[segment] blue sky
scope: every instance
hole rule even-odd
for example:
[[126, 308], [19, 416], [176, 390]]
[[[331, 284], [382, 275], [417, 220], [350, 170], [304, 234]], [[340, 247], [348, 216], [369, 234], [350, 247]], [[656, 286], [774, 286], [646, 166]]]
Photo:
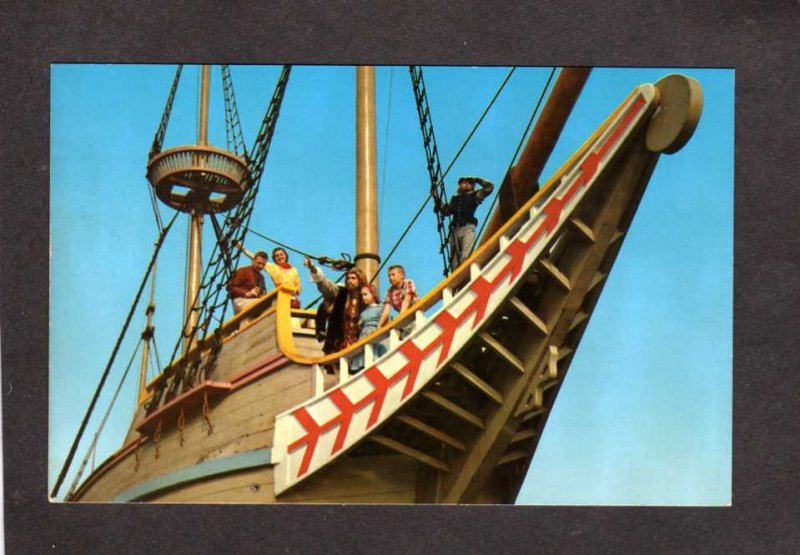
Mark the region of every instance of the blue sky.
[[[681, 152], [661, 158], [567, 376], [517, 503], [552, 504], [716, 505], [731, 502], [731, 416], [734, 72], [730, 70], [595, 68], [541, 177], [550, 176], [635, 86], [677, 71], [698, 79], [704, 90], [704, 111], [694, 137]], [[145, 176], [147, 156], [176, 67], [164, 65], [58, 65], [52, 65], [51, 116], [51, 278], [49, 483], [52, 487], [110, 354], [149, 259], [157, 233]], [[250, 227], [312, 254], [332, 256], [354, 251], [354, 68], [335, 66], [297, 66], [293, 69]], [[376, 86], [381, 255], [388, 252], [426, 196], [429, 182], [407, 67], [377, 67]], [[451, 193], [459, 175], [476, 175], [500, 183], [551, 68], [518, 68], [445, 181]], [[425, 67], [426, 84], [442, 166], [446, 167], [502, 80], [509, 68]], [[158, 265], [155, 324], [161, 361], [165, 364], [177, 340], [182, 310], [187, 223], [182, 215], [166, 242]], [[393, 257], [426, 292], [442, 277], [433, 213], [426, 209]], [[235, 66], [231, 69], [246, 143], [252, 145], [280, 70], [277, 66]], [[198, 67], [186, 66], [163, 147], [195, 143]], [[98, 448], [97, 464], [119, 447], [134, 411], [138, 359], [129, 374]], [[144, 304], [140, 305], [78, 454], [81, 458], [144, 327]], [[219, 67], [212, 68], [209, 142], [226, 146]], [[270, 250], [272, 245], [250, 234], [248, 248]], [[315, 292], [303, 270], [304, 301], [311, 301]], [[207, 223], [205, 255], [211, 252], [212, 229]], [[171, 208], [160, 206], [163, 219], [171, 217]]]

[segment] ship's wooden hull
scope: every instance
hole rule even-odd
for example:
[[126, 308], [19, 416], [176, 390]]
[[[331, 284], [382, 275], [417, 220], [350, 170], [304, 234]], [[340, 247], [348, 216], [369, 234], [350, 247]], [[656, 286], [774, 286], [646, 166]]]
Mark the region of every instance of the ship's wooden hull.
[[[78, 501], [224, 502], [251, 503], [514, 503], [559, 389], [660, 153], [647, 146], [660, 140], [663, 151], [673, 147], [650, 120], [659, 105], [659, 88], [645, 85], [634, 92], [551, 181], [453, 275], [395, 323], [395, 329], [366, 339], [338, 356], [322, 357], [313, 335], [296, 324], [303, 315], [289, 311], [290, 290], [274, 295], [274, 305], [198, 359], [202, 379], [167, 393], [153, 386], [153, 398], [137, 412], [124, 447], [93, 473], [71, 499]], [[367, 370], [351, 378], [345, 373], [348, 358], [387, 336], [390, 352], [375, 362], [367, 352]], [[395, 330], [416, 321], [416, 330], [402, 341]], [[689, 137], [681, 127], [667, 130], [683, 142]], [[322, 370], [329, 365], [339, 366], [339, 377]]]

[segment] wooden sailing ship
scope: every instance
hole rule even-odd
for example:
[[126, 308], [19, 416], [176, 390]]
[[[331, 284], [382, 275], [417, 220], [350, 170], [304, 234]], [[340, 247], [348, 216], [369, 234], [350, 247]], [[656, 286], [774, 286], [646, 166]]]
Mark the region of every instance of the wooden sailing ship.
[[[72, 501], [228, 502], [249, 503], [514, 503], [561, 385], [660, 154], [677, 152], [690, 138], [701, 114], [702, 96], [698, 82], [673, 74], [657, 82], [638, 86], [540, 189], [532, 187], [541, 168], [541, 143], [559, 134], [548, 127], [564, 113], [541, 118], [516, 167], [506, 176], [500, 195], [513, 191], [520, 205], [511, 207], [502, 202], [479, 248], [444, 280], [386, 327], [337, 354], [323, 355], [313, 327], [314, 312], [290, 307], [294, 289], [281, 287], [201, 339], [187, 333], [183, 354], [141, 389], [140, 403], [122, 446], [67, 497]], [[147, 170], [159, 198], [174, 208], [192, 214], [190, 242], [199, 242], [199, 214], [227, 211], [246, 195], [247, 163], [240, 156], [205, 145], [201, 122], [197, 145], [154, 152]], [[198, 328], [199, 259], [190, 260], [186, 304], [186, 329]], [[348, 373], [350, 359], [362, 354], [366, 370], [352, 376]], [[388, 352], [377, 359], [372, 350], [377, 340], [388, 343]], [[555, 113], [568, 102], [557, 96], [548, 102]], [[399, 330], [414, 322], [414, 331], [402, 340]], [[372, 253], [368, 231], [359, 251]], [[576, 74], [567, 72], [560, 77], [563, 86]], [[358, 175], [374, 173], [367, 161]], [[175, 184], [190, 188], [188, 193], [176, 193]]]

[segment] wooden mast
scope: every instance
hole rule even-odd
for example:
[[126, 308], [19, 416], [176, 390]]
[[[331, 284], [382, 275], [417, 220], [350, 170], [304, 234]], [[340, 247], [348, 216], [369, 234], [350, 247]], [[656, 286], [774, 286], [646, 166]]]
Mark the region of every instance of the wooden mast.
[[[375, 107], [375, 83], [374, 66], [357, 66], [356, 71], [356, 254], [355, 259], [357, 268], [361, 269], [370, 281], [375, 275], [379, 266], [378, 248], [377, 179]], [[379, 281], [376, 276], [373, 283], [378, 289]]]
[[[198, 203], [192, 207], [190, 214], [188, 243], [187, 249], [186, 291], [184, 321], [185, 321], [183, 350], [184, 354], [191, 349], [195, 335], [193, 330], [197, 324], [199, 309], [197, 300], [200, 284], [202, 249], [203, 206]], [[209, 93], [210, 85], [210, 65], [203, 65], [201, 73], [200, 100], [199, 107], [197, 145], [202, 146], [207, 146]]]

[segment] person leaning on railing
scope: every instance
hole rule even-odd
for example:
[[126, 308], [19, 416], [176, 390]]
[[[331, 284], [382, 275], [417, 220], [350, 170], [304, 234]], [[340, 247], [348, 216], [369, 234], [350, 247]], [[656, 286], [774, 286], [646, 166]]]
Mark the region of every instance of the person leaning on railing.
[[[389, 267], [388, 272], [388, 277], [390, 286], [386, 293], [383, 309], [378, 323], [378, 327], [385, 325], [389, 320], [391, 309], [394, 308], [398, 313], [402, 313], [418, 300], [418, 295], [413, 280], [406, 278], [404, 266], [399, 265], [394, 265]], [[414, 330], [414, 323], [413, 321], [400, 330], [401, 339], [407, 337]]]
[[[296, 292], [291, 301], [291, 308], [296, 309], [300, 308], [301, 304], [298, 296], [301, 290], [301, 283], [298, 271], [294, 266], [288, 263], [288, 255], [285, 249], [281, 247], [276, 247], [272, 252], [273, 263], [267, 261], [264, 268], [271, 278], [276, 288], [279, 287], [284, 283], [294, 288]], [[255, 255], [240, 243], [234, 241], [234, 246], [251, 259]]]
[[[234, 310], [234, 314], [238, 314], [266, 294], [266, 287], [264, 278], [261, 272], [264, 268], [267, 262], [267, 253], [260, 251], [253, 255], [251, 265], [237, 269], [229, 281], [226, 288], [232, 299]], [[242, 319], [241, 324], [246, 323], [250, 319]]]

